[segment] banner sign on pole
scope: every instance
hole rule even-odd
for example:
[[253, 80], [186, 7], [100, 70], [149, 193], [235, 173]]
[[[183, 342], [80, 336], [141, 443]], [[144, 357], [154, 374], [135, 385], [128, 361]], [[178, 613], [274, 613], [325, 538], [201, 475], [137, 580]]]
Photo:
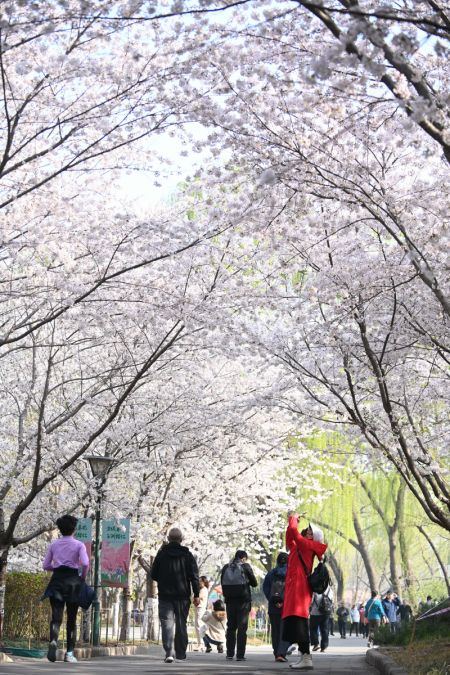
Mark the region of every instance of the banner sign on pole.
[[113, 519], [107, 519], [102, 521], [101, 572], [101, 584], [105, 586], [116, 587], [126, 587], [128, 584], [128, 574], [130, 562], [130, 519], [124, 519], [117, 520]]
[[74, 538], [84, 543], [86, 548], [89, 560], [91, 559], [92, 549], [92, 522], [91, 518], [79, 518], [78, 521], [77, 527], [74, 534]]

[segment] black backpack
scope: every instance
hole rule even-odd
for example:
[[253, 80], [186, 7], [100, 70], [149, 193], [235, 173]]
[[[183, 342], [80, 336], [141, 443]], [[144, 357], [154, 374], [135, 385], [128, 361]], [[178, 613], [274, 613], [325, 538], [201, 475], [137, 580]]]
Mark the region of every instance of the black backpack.
[[247, 586], [249, 582], [242, 564], [234, 561], [226, 566], [223, 572], [221, 583], [224, 596], [231, 598], [236, 598], [245, 596]]
[[319, 611], [321, 614], [331, 616], [333, 613], [333, 603], [330, 597], [324, 593], [318, 606]]
[[285, 590], [285, 577], [275, 574], [273, 577], [270, 592], [269, 602], [276, 604], [280, 604], [283, 603]]
[[306, 566], [298, 549], [297, 550], [298, 556], [306, 575], [311, 591], [320, 594], [324, 593], [330, 584], [330, 576], [327, 568], [324, 562], [319, 562], [315, 569], [309, 574]]

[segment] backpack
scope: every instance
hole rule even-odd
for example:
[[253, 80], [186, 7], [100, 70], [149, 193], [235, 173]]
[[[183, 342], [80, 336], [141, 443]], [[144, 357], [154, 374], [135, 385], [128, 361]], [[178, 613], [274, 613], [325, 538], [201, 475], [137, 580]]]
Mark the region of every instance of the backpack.
[[325, 615], [329, 615], [329, 616], [333, 614], [333, 603], [330, 597], [324, 593], [318, 606], [318, 609], [320, 613]]
[[324, 562], [319, 562], [315, 569], [309, 574], [299, 550], [297, 548], [297, 553], [306, 575], [311, 591], [320, 594], [324, 593], [330, 584], [330, 576], [327, 568]]
[[222, 577], [222, 589], [225, 597], [234, 598], [245, 596], [248, 584], [248, 580], [242, 564], [234, 561], [225, 566]]
[[274, 575], [273, 578], [270, 590], [269, 603], [279, 604], [283, 603], [284, 598], [285, 586], [285, 577], [278, 575]]

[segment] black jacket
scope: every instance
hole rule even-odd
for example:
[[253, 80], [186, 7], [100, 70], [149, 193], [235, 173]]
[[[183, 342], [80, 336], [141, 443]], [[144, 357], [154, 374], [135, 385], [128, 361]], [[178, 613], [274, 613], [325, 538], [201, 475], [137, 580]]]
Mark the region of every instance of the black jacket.
[[153, 580], [157, 582], [158, 586], [158, 594], [161, 599], [185, 599], [190, 598], [192, 592], [194, 597], [199, 597], [199, 574], [197, 564], [192, 554], [187, 547], [175, 542], [170, 542], [162, 547], [157, 554], [153, 563], [150, 574]]
[[[246, 577], [248, 581], [242, 588], [242, 595], [239, 596], [239, 600], [246, 600], [251, 601], [251, 595], [250, 586], [257, 587], [258, 583], [251, 567], [248, 563], [242, 563], [242, 567]], [[223, 588], [223, 584], [222, 582], [224, 573], [229, 564], [227, 564], [222, 568], [221, 575], [221, 582], [223, 594], [227, 602], [227, 595], [226, 588]], [[234, 593], [232, 597], [228, 597], [228, 601], [238, 599]]]

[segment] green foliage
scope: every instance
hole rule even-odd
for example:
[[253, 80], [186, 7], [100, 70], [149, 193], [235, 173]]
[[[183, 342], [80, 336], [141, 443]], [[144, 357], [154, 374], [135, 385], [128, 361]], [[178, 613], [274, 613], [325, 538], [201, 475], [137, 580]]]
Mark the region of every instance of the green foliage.
[[375, 635], [375, 642], [380, 645], [399, 645], [404, 646], [416, 641], [418, 642], [436, 640], [447, 638], [450, 633], [450, 618], [432, 618], [417, 622], [413, 621], [401, 624], [396, 633], [391, 632], [389, 625], [380, 626]]
[[5, 609], [4, 634], [6, 639], [22, 639], [45, 640], [47, 636], [50, 617], [49, 601], [41, 602], [40, 600], [49, 580], [48, 575], [44, 573], [10, 572], [6, 578]]

